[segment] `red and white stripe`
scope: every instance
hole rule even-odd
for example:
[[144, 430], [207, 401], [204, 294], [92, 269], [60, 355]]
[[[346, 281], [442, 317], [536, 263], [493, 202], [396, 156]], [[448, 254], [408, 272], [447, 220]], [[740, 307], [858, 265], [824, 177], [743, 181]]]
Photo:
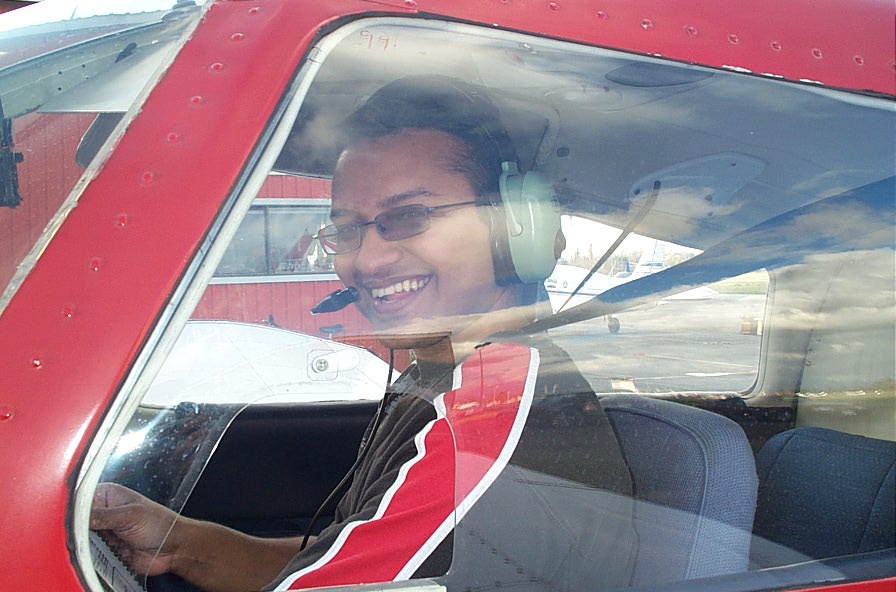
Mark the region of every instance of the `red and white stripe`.
[[328, 551], [313, 564], [285, 578], [276, 589], [283, 590], [408, 579], [491, 485], [506, 465], [515, 450], [531, 406], [539, 362], [538, 350], [515, 344], [499, 343], [481, 347], [455, 370], [453, 390], [438, 396], [434, 401], [437, 417], [415, 436], [417, 455], [402, 466], [397, 479], [383, 497], [374, 515], [369, 519], [348, 523]]

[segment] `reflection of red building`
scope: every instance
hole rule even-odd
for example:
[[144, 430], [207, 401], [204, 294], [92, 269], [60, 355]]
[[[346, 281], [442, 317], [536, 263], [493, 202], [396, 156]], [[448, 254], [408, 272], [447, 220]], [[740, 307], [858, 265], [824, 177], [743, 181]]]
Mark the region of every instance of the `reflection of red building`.
[[31, 113], [18, 118], [13, 123], [14, 151], [23, 155], [22, 160], [17, 166], [19, 184], [18, 191], [23, 201], [14, 208], [0, 207], [0, 285], [7, 285], [15, 272], [18, 264], [32, 247], [84, 171], [75, 161], [75, 151], [84, 133], [94, 118], [92, 114], [45, 114]]
[[[272, 322], [280, 327], [301, 332], [318, 337], [323, 337], [333, 333], [333, 338], [367, 348], [388, 360], [388, 353], [371, 334], [370, 324], [353, 305], [340, 311], [316, 316], [311, 314], [310, 309], [328, 294], [344, 286], [328, 273], [323, 280], [272, 281], [247, 279], [236, 283], [211, 284], [207, 288], [193, 314], [196, 319], [218, 319], [257, 323]], [[257, 197], [267, 199], [317, 199], [330, 197], [330, 181], [326, 179], [300, 177], [285, 175], [271, 175], [263, 185]], [[293, 248], [302, 257], [307, 253], [312, 241], [310, 229], [302, 235]], [[408, 357], [406, 353], [396, 356], [398, 368], [407, 365]], [[332, 333], [332, 327], [341, 325], [341, 330]]]
[[[83, 173], [83, 169], [75, 162], [75, 151], [82, 137], [94, 118], [94, 114], [44, 114], [32, 113], [16, 119], [13, 127], [15, 151], [23, 154], [23, 161], [17, 165], [21, 203], [14, 208], [0, 207], [0, 285], [7, 285], [13, 277], [19, 263], [35, 243]], [[194, 312], [193, 318], [233, 320], [260, 323], [272, 320], [279, 326], [322, 338], [331, 332], [321, 328], [342, 325], [342, 330], [333, 334], [334, 338], [364, 346], [386, 357], [383, 349], [375, 339], [369, 336], [370, 326], [353, 305], [335, 313], [317, 316], [310, 315], [310, 308], [329, 293], [342, 287], [341, 283], [328, 273], [323, 281], [294, 281], [217, 284], [209, 285]], [[262, 198], [290, 197], [324, 198], [329, 196], [330, 182], [326, 180], [273, 175], [264, 185], [259, 194]], [[306, 240], [305, 251], [311, 243], [310, 228]], [[127, 222], [111, 219], [108, 224], [122, 224]], [[21, 3], [0, 3], [0, 8]], [[87, 268], [89, 261], [76, 263]]]

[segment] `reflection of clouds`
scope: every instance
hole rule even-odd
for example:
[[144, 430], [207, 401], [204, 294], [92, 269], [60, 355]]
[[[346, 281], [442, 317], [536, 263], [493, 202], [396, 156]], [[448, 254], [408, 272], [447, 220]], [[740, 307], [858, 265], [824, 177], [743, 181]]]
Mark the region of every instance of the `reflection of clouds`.
[[[711, 207], [699, 185], [668, 193], [668, 206], [659, 204], [648, 220], [650, 228], [671, 241], [703, 248], [721, 238], [721, 232], [748, 227], [769, 217], [882, 176], [892, 171], [893, 112], [886, 100], [859, 105], [838, 95], [776, 81], [720, 72], [701, 80], [694, 72], [709, 72], [682, 65], [665, 65], [691, 82], [679, 83], [660, 75], [643, 77], [644, 85], [607, 78], [608, 73], [651, 61], [592, 48], [581, 48], [556, 42], [454, 25], [431, 29], [428, 23], [372, 25], [368, 22], [359, 30], [344, 29], [340, 42], [322, 46], [324, 62], [301, 112], [307, 121], [300, 139], [289, 144], [297, 162], [312, 162], [317, 174], [329, 174], [339, 145], [334, 126], [384, 83], [399, 77], [418, 74], [448, 75], [492, 89], [522, 153], [534, 151], [546, 158], [540, 169], [557, 181], [565, 201], [591, 212], [632, 212], [625, 196], [635, 179], [678, 163], [737, 150], [768, 164], [762, 175], [735, 193], [728, 204]], [[545, 113], [559, 114], [543, 136], [530, 125]], [[309, 114], [308, 105], [317, 106], [318, 112]]]
[[882, 245], [892, 246], [894, 238], [892, 212], [887, 216], [882, 216], [882, 212], [873, 210], [864, 204], [851, 201], [840, 203], [832, 203], [817, 209], [812, 209], [795, 217], [791, 225], [791, 230], [805, 237], [821, 237], [834, 241], [844, 251], [878, 247]]

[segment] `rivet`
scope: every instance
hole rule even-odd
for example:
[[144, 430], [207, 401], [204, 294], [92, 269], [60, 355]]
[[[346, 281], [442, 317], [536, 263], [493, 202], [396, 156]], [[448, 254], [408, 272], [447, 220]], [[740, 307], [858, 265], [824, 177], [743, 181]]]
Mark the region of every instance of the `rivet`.
[[169, 132], [165, 138], [166, 142], [170, 144], [177, 144], [180, 140], [180, 135], [176, 132]]
[[91, 271], [98, 272], [102, 270], [103, 264], [103, 260], [99, 257], [93, 257], [90, 261], [88, 266]]
[[652, 19], [647, 18], [643, 18], [641, 22], [641, 27], [646, 30], [652, 29], [655, 25]]
[[548, 5], [549, 9], [555, 11], [559, 11], [560, 7], [559, 3], [555, 2], [549, 2]]
[[14, 409], [10, 406], [6, 405], [0, 405], [0, 421], [5, 421], [9, 420], [13, 417], [14, 413]]
[[221, 72], [224, 68], [224, 64], [219, 62], [214, 62], [216, 63], [212, 63], [209, 67], [210, 72]]
[[261, 9], [262, 8], [255, 6], [257, 7], [253, 7], [248, 10], [248, 14], [252, 15], [256, 15], [260, 13]]
[[116, 217], [114, 222], [116, 226], [121, 227], [125, 227], [129, 222], [129, 216], [125, 213], [121, 213]]
[[60, 312], [63, 317], [69, 319], [74, 316], [74, 307], [71, 305], [63, 305], [63, 306]]
[[204, 97], [203, 97], [199, 95], [195, 95], [190, 98], [189, 101], [191, 105], [192, 106], [197, 107], [203, 105], [205, 101]]
[[823, 52], [818, 48], [813, 48], [811, 52], [812, 56], [817, 59], [822, 59], [823, 57]]
[[864, 65], [864, 58], [860, 55], [855, 55], [853, 58], [854, 63], [859, 66]]
[[43, 363], [41, 359], [36, 357], [31, 359], [31, 364], [30, 364], [33, 369], [39, 369], [43, 367]]
[[245, 34], [240, 32], [239, 32], [232, 34], [230, 38], [233, 41], [241, 41], [245, 39]]
[[773, 50], [776, 51], [781, 51], [782, 49], [782, 44], [778, 41], [772, 41], [770, 45]]
[[687, 35], [691, 37], [695, 37], [698, 35], [698, 31], [696, 27], [694, 26], [686, 26], [685, 28]]
[[150, 170], [143, 172], [141, 176], [141, 183], [145, 185], [152, 184], [155, 180], [155, 173]]
[[404, 6], [408, 8], [416, 8], [417, 4], [416, 0], [404, 0]]
[[597, 11], [596, 13], [596, 17], [600, 20], [604, 21], [608, 19], [608, 14], [604, 11]]
[[728, 35], [728, 41], [732, 44], [739, 44], [740, 40], [739, 36], [733, 33]]

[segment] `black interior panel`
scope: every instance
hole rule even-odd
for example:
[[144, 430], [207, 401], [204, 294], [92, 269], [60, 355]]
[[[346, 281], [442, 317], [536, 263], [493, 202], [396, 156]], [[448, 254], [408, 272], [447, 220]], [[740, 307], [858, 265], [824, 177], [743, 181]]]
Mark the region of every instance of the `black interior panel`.
[[251, 406], [238, 415], [226, 432], [186, 505], [184, 515], [217, 522], [254, 534], [280, 536], [302, 533], [318, 507], [354, 462], [361, 438], [376, 409], [375, 401], [290, 405], [265, 405]]

